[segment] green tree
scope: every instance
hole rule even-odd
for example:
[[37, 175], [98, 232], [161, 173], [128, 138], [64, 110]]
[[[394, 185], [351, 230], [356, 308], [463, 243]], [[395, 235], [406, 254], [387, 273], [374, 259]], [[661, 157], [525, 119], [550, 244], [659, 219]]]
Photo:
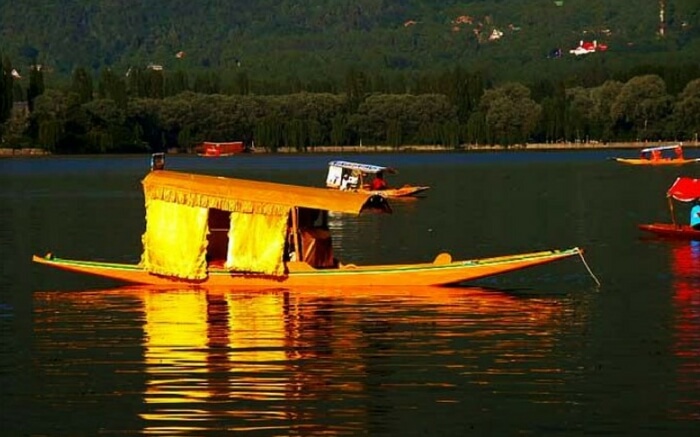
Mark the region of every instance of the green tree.
[[146, 85], [146, 97], [161, 99], [165, 96], [165, 81], [163, 71], [160, 69], [151, 68], [147, 70], [145, 77]]
[[246, 95], [250, 94], [250, 80], [247, 72], [240, 72], [235, 75], [234, 88], [234, 94]]
[[482, 144], [492, 144], [491, 136], [484, 113], [480, 111], [473, 111], [466, 125], [466, 132], [462, 135], [467, 143], [475, 145]]
[[[443, 94], [405, 95], [376, 94], [368, 97], [359, 107], [357, 112], [350, 117], [349, 124], [351, 128], [355, 130], [364, 143], [373, 143], [378, 144], [391, 143], [396, 145], [398, 140], [401, 144], [414, 143], [420, 140], [433, 144], [441, 143], [440, 126], [448, 122], [457, 120], [456, 109]], [[391, 133], [391, 139], [387, 136]]]
[[346, 118], [343, 114], [336, 114], [336, 116], [332, 118], [331, 125], [330, 138], [331, 144], [337, 146], [344, 145], [346, 137], [346, 131], [345, 133], [347, 123]]
[[617, 97], [612, 104], [610, 109], [612, 118], [617, 121], [625, 128], [629, 128], [640, 139], [659, 139], [663, 130], [663, 124], [670, 111], [671, 103], [671, 97], [667, 94], [665, 84], [662, 78], [657, 75], [645, 75], [634, 77], [625, 83]]
[[594, 113], [594, 103], [589, 89], [581, 87], [574, 87], [567, 90], [568, 110], [568, 122], [569, 130], [573, 136], [573, 139], [577, 142], [586, 142], [591, 138]]
[[[0, 58], [2, 59], [2, 66], [0, 78], [0, 125], [10, 118], [13, 105], [13, 89], [12, 64], [10, 59], [0, 54]], [[0, 129], [0, 139], [2, 136], [2, 132]]]
[[530, 90], [522, 84], [514, 83], [508, 83], [486, 91], [481, 98], [480, 107], [484, 114], [486, 123], [493, 135], [492, 142], [507, 146], [512, 144], [525, 143], [534, 130], [541, 113], [541, 106], [530, 98]]
[[221, 89], [221, 79], [219, 75], [213, 72], [209, 72], [207, 73], [201, 73], [196, 76], [192, 88], [192, 90], [197, 93], [208, 94], [215, 94], [220, 93]]
[[114, 101], [120, 109], [125, 110], [127, 106], [127, 90], [124, 78], [117, 75], [110, 68], [106, 68], [101, 71], [98, 83], [98, 90], [97, 92], [98, 98], [105, 99], [110, 99]]
[[540, 138], [546, 142], [555, 142], [568, 139], [567, 136], [567, 102], [566, 91], [564, 84], [560, 83], [554, 89], [553, 93], [543, 98], [541, 103], [542, 113], [540, 120]]
[[386, 140], [386, 144], [395, 148], [397, 148], [403, 144], [402, 133], [402, 128], [401, 123], [397, 120], [388, 120], [386, 127], [386, 135], [385, 133]]
[[446, 95], [451, 103], [456, 107], [458, 119], [466, 122], [473, 111], [477, 110], [479, 101], [485, 89], [483, 77], [480, 73], [470, 73], [460, 67], [458, 67], [448, 73], [437, 79], [436, 87], [442, 94]]
[[189, 82], [188, 77], [186, 72], [182, 70], [178, 70], [173, 74], [165, 77], [165, 96], [173, 96], [178, 94], [189, 90]]
[[143, 70], [139, 68], [134, 67], [130, 67], [126, 73], [127, 96], [133, 97], [148, 98], [146, 87], [145, 80], [143, 76]]
[[27, 101], [30, 112], [34, 110], [35, 99], [39, 96], [43, 94], [45, 90], [44, 79], [43, 73], [39, 65], [32, 65], [29, 76], [29, 84], [27, 92]]
[[129, 121], [127, 120], [125, 111], [112, 99], [96, 99], [88, 103], [82, 105], [82, 109], [85, 110], [89, 118], [87, 141], [90, 150], [101, 153], [111, 153], [123, 151], [128, 151], [132, 152], [143, 151], [143, 145], [139, 139], [134, 136], [134, 130]]
[[285, 145], [293, 148], [298, 151], [304, 151], [306, 150], [308, 135], [306, 123], [302, 120], [298, 119], [293, 119], [284, 123], [284, 128], [283, 135]]
[[458, 148], [460, 145], [460, 126], [457, 120], [446, 121], [446, 122], [442, 124], [442, 128], [440, 134], [440, 143], [443, 145], [449, 146], [453, 148]]
[[24, 90], [20, 84], [21, 83], [19, 83], [15, 81], [13, 85], [13, 102], [26, 102], [26, 96]]
[[77, 67], [73, 73], [71, 87], [71, 91], [78, 95], [78, 100], [81, 104], [92, 101], [93, 97], [93, 81], [91, 76], [84, 67]]
[[[176, 131], [175, 127], [167, 125], [162, 119], [163, 105], [167, 100], [159, 101], [152, 99], [131, 99], [126, 109], [126, 119], [133, 132], [132, 137], [141, 141], [149, 149], [153, 151], [163, 151], [167, 148], [168, 144], [177, 144]], [[183, 110], [186, 111], [187, 107], [183, 105]]]
[[260, 147], [270, 151], [275, 152], [282, 144], [282, 120], [278, 118], [276, 114], [270, 114], [262, 118], [258, 119], [255, 125], [255, 131], [256, 147]]
[[686, 138], [691, 138], [697, 141], [698, 135], [700, 132], [700, 77], [688, 83], [678, 97], [674, 105], [674, 117], [680, 134]]
[[364, 100], [368, 92], [369, 80], [366, 75], [362, 72], [352, 68], [346, 74], [346, 91], [348, 110], [349, 112], [353, 112], [357, 110], [359, 106]]
[[592, 137], [596, 137], [604, 142], [610, 141], [613, 139], [615, 123], [611, 115], [611, 106], [619, 94], [623, 86], [621, 82], [612, 80], [608, 80], [601, 85], [590, 89], [590, 95], [593, 105], [592, 112]]
[[37, 126], [36, 133], [37, 133], [36, 142], [43, 148], [51, 152], [58, 151], [59, 145], [63, 140], [65, 136], [65, 129], [70, 105], [69, 100], [66, 94], [57, 90], [50, 89], [41, 95], [35, 98], [35, 104], [32, 113], [32, 123]]

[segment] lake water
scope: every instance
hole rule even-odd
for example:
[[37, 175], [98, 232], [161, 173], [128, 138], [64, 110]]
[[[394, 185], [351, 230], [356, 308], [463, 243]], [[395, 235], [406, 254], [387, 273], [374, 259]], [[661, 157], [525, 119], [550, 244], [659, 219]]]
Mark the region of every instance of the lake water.
[[[424, 198], [393, 202], [393, 215], [333, 216], [335, 254], [344, 261], [358, 264], [430, 261], [443, 250], [459, 259], [579, 246], [600, 283], [598, 287], [580, 259], [574, 258], [453, 288], [399, 288], [338, 290], [331, 284], [320, 290], [162, 290], [124, 286], [102, 279], [63, 272], [30, 263], [31, 255], [52, 252], [63, 258], [138, 262], [145, 222], [140, 181], [148, 169], [148, 157], [44, 157], [0, 159], [0, 417], [2, 435], [148, 435], [195, 436], [235, 433], [242, 435], [694, 435], [700, 430], [700, 242], [659, 240], [642, 235], [636, 224], [670, 220], [665, 191], [678, 175], [700, 177], [700, 165], [677, 168], [628, 167], [606, 159], [612, 156], [632, 156], [634, 151], [581, 151], [348, 155], [253, 155], [219, 159], [167, 156], [167, 169], [322, 186], [328, 161], [340, 158], [395, 166], [400, 173], [389, 178], [391, 184], [415, 183], [432, 186]], [[686, 223], [688, 208], [677, 204], [677, 218]]]

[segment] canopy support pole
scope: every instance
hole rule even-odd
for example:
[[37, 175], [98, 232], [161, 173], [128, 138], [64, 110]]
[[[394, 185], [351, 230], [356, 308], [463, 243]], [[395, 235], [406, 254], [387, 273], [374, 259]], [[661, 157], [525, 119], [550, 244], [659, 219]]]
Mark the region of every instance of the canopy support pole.
[[298, 207], [294, 207], [291, 212], [292, 214], [292, 229], [294, 238], [294, 242], [296, 255], [296, 260], [301, 262], [302, 257], [299, 232], [298, 225]]
[[668, 200], [671, 217], [672, 222], [674, 226], [677, 226], [674, 209], [673, 202], [673, 200], [671, 196], [667, 196]]

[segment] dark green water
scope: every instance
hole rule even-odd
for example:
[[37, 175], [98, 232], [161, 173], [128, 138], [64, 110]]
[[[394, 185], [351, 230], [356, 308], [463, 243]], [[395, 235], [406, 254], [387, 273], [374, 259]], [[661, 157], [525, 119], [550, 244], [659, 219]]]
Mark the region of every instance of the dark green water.
[[[642, 235], [636, 224], [670, 220], [664, 192], [678, 175], [700, 177], [700, 168], [631, 168], [606, 160], [613, 151], [572, 152], [368, 155], [342, 158], [395, 166], [401, 171], [388, 182], [432, 185], [424, 199], [393, 202], [394, 215], [338, 216], [332, 219], [336, 256], [356, 264], [429, 261], [441, 250], [463, 259], [580, 246], [602, 285], [598, 288], [580, 260], [572, 259], [485, 280], [456, 289], [361, 289], [351, 292], [328, 288], [308, 290], [148, 290], [32, 265], [30, 255], [51, 252], [65, 258], [137, 262], [145, 220], [140, 182], [148, 167], [147, 157], [2, 159], [0, 165], [0, 420], [3, 435], [221, 435], [227, 433], [265, 435], [693, 435], [700, 427], [700, 242], [659, 240]], [[214, 174], [321, 186], [327, 162], [340, 156], [308, 156], [247, 156], [216, 160], [168, 156], [167, 168]], [[677, 207], [678, 219], [686, 221], [687, 208]]]

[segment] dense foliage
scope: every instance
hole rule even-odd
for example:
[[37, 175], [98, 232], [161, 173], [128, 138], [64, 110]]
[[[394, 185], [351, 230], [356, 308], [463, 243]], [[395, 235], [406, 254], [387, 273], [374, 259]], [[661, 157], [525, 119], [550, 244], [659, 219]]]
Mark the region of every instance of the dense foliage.
[[[324, 0], [301, 4], [287, 0], [226, 1], [136, 0], [23, 0], [20, 4], [0, 1], [2, 76], [0, 82], [0, 134], [4, 147], [39, 146], [55, 152], [70, 153], [189, 149], [201, 141], [243, 140], [273, 150], [284, 146], [305, 149], [321, 145], [372, 144], [439, 144], [457, 147], [463, 144], [512, 144], [530, 142], [696, 139], [700, 121], [700, 0], [664, 0], [647, 3], [569, 0], [485, 0], [432, 2], [425, 0]], [[584, 40], [606, 46], [608, 50], [576, 56], [568, 52]]]
[[[395, 146], [410, 144], [435, 144], [457, 148], [465, 144], [493, 144], [510, 145], [531, 142], [585, 142], [590, 141], [696, 139], [700, 127], [700, 77], [688, 82], [679, 94], [669, 94], [664, 78], [655, 74], [635, 76], [625, 82], [610, 80], [593, 87], [566, 87], [561, 83], [536, 86], [538, 96], [527, 86], [512, 81], [488, 87], [479, 75], [457, 70], [423, 82], [425, 89], [443, 91], [403, 94], [361, 91], [364, 81], [361, 75], [354, 78], [359, 84], [349, 85], [347, 92], [338, 94], [301, 92], [283, 95], [230, 94], [195, 92], [190, 89], [165, 92], [169, 81], [160, 70], [133, 75], [130, 81], [106, 72], [101, 75], [95, 91], [92, 80], [82, 69], [76, 69], [71, 86], [65, 89], [51, 88], [33, 92], [32, 105], [5, 121], [6, 146], [19, 147], [23, 144], [34, 144], [55, 153], [90, 153], [156, 151], [174, 148], [190, 150], [203, 141], [224, 141], [239, 140], [274, 151], [283, 146], [306, 150], [323, 145], [385, 144]], [[32, 89], [41, 90], [41, 71], [33, 70]]]
[[[614, 2], [607, 0], [439, 0], [316, 0], [308, 3], [295, 0], [148, 0], [23, 0], [19, 2], [0, 0], [0, 39], [4, 53], [12, 58], [21, 74], [36, 62], [46, 67], [48, 82], [66, 80], [77, 67], [87, 68], [94, 76], [107, 67], [118, 73], [153, 63], [167, 70], [183, 70], [193, 73], [214, 72], [226, 82], [245, 71], [256, 94], [270, 93], [269, 86], [284, 84], [283, 93], [294, 92], [294, 83], [314, 84], [312, 91], [335, 92], [350, 68], [356, 68], [373, 76], [382, 75], [390, 79], [452, 69], [456, 66], [486, 72], [490, 79], [526, 82], [542, 76], [561, 78], [575, 75], [596, 79], [591, 70], [624, 71], [637, 64], [675, 65], [700, 58], [700, 2], [696, 0], [677, 0]], [[609, 47], [601, 56], [576, 57], [567, 53], [582, 40], [595, 40]], [[555, 49], [561, 49], [564, 55], [555, 59], [547, 56]], [[661, 34], [660, 4], [664, 4], [663, 38]]]

